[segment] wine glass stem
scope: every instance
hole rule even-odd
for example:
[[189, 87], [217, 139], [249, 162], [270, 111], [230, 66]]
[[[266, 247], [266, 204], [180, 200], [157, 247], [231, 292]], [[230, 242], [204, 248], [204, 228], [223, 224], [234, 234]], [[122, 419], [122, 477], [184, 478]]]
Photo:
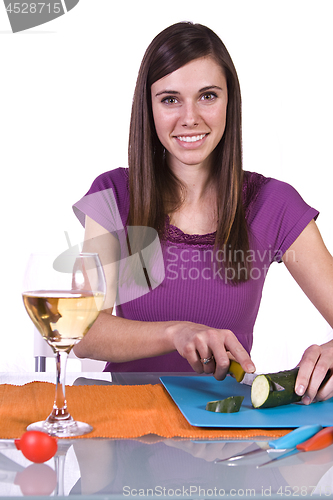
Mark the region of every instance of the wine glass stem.
[[65, 383], [66, 367], [68, 356], [68, 352], [62, 352], [56, 351], [55, 355], [56, 365], [56, 383], [55, 398], [52, 412], [48, 418], [48, 422], [53, 422], [67, 420], [72, 418], [68, 411], [67, 407], [67, 403], [65, 393]]
[[57, 485], [56, 490], [55, 492], [56, 496], [63, 496], [64, 494], [64, 470], [66, 455], [57, 455], [54, 457], [55, 463], [55, 469], [57, 476]]

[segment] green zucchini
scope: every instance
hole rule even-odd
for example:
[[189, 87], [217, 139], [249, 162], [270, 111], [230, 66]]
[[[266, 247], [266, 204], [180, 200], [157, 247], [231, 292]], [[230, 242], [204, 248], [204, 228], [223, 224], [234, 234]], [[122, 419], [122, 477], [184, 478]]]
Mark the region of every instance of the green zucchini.
[[214, 412], [227, 413], [234, 413], [239, 411], [243, 400], [245, 398], [242, 396], [232, 396], [222, 400], [212, 401], [208, 402], [206, 406], [206, 410]]
[[[297, 395], [294, 390], [297, 376], [299, 368], [297, 366], [296, 368], [275, 373], [258, 375], [253, 381], [251, 391], [251, 401], [254, 408], [264, 408], [280, 406], [300, 401], [302, 397]], [[283, 386], [284, 390], [277, 390], [277, 385]]]
[[[254, 408], [264, 408], [280, 406], [301, 401], [302, 397], [297, 395], [294, 390], [298, 373], [299, 367], [297, 367], [290, 370], [287, 370], [274, 373], [258, 375], [253, 381], [251, 391], [251, 401]], [[331, 377], [331, 373], [329, 369], [319, 388], [320, 390]]]

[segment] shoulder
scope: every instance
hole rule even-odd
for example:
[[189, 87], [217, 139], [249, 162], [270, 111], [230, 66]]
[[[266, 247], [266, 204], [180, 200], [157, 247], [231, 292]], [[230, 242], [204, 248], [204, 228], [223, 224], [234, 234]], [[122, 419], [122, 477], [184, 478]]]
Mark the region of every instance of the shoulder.
[[113, 189], [115, 195], [117, 194], [124, 195], [128, 190], [128, 168], [118, 168], [113, 170], [105, 172], [99, 175], [93, 182], [89, 190], [86, 194], [92, 194], [101, 191], [109, 189]]
[[246, 173], [243, 193], [247, 194], [244, 198], [244, 204], [247, 223], [251, 234], [266, 248], [273, 248], [278, 261], [284, 253], [304, 229], [310, 221], [318, 216], [318, 211], [313, 208], [306, 203], [296, 189], [288, 183], [272, 178], [266, 178], [258, 174]]
[[260, 212], [268, 209], [272, 213], [277, 210], [278, 211], [288, 209], [294, 212], [302, 211], [309, 207], [295, 188], [291, 185], [283, 181], [268, 177], [262, 175], [254, 172], [244, 172], [243, 193], [243, 201], [246, 217], [248, 219], [252, 219]]
[[129, 207], [128, 170], [124, 168], [119, 168], [103, 173], [96, 178], [88, 191], [78, 202], [73, 205], [74, 212], [83, 226], [85, 223], [85, 216], [87, 215], [109, 231], [111, 232], [117, 228], [122, 228], [126, 223]]
[[260, 174], [253, 172], [246, 171], [244, 172], [242, 193], [243, 197], [243, 204], [245, 213], [245, 217], [248, 218], [249, 214], [259, 195], [262, 188], [269, 180], [269, 179]]

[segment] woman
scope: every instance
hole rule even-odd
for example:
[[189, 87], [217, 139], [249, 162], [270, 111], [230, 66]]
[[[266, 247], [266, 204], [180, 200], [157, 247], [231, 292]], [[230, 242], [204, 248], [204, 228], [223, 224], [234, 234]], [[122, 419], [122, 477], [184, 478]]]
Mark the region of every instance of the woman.
[[[256, 371], [250, 356], [254, 323], [258, 312], [265, 276], [271, 263], [283, 261], [295, 279], [328, 322], [333, 326], [333, 260], [323, 243], [314, 220], [319, 213], [307, 205], [292, 187], [284, 183], [242, 170], [241, 135], [241, 100], [237, 74], [227, 50], [215, 33], [203, 26], [190, 23], [178, 23], [161, 32], [148, 47], [139, 72], [133, 103], [129, 144], [129, 169], [118, 169], [99, 175], [86, 195], [73, 208], [85, 228], [85, 251], [98, 251], [105, 270], [108, 286], [106, 307], [85, 338], [75, 348], [76, 355], [108, 361], [107, 371], [186, 371], [192, 369], [199, 373], [213, 373], [218, 381], [225, 377], [232, 357], [248, 372]], [[333, 340], [321, 346], [310, 346], [301, 359], [296, 389], [306, 403], [333, 397], [333, 378], [318, 390], [326, 374], [333, 366]], [[163, 260], [163, 274], [154, 237], [143, 234], [143, 227], [153, 228], [159, 236]], [[146, 247], [154, 247], [149, 263], [146, 255]], [[111, 315], [117, 295], [117, 316]], [[134, 237], [129, 233], [136, 227], [140, 228]]]

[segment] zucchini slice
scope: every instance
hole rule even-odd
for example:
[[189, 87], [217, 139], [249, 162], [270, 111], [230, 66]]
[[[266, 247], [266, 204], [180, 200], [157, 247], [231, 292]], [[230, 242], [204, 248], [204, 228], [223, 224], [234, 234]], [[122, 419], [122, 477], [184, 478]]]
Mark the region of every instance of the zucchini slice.
[[[297, 395], [294, 390], [297, 376], [299, 368], [297, 366], [296, 368], [275, 373], [258, 375], [253, 381], [251, 391], [251, 401], [254, 408], [264, 408], [280, 406], [300, 401], [302, 397]], [[277, 390], [276, 384], [282, 386], [285, 390]]]
[[208, 402], [206, 406], [206, 410], [214, 412], [227, 413], [234, 413], [239, 411], [243, 400], [245, 398], [242, 396], [232, 396], [222, 400], [212, 401]]

